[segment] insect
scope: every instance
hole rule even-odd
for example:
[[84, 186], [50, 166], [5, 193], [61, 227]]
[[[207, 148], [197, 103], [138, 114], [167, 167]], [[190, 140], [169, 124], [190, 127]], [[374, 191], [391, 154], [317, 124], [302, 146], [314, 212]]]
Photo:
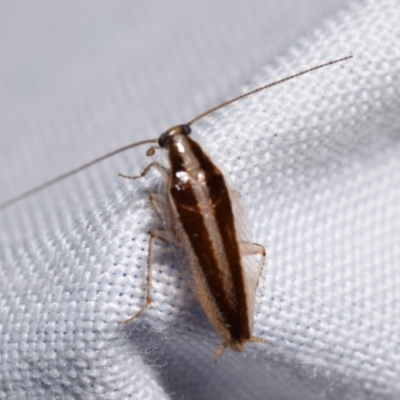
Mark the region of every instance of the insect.
[[[157, 169], [166, 181], [166, 193], [151, 193], [150, 202], [165, 225], [163, 230], [158, 229], [151, 232], [149, 241], [146, 301], [140, 310], [132, 317], [119, 323], [126, 324], [140, 316], [152, 302], [151, 290], [152, 284], [152, 258], [155, 239], [159, 239], [181, 249], [188, 261], [196, 294], [206, 316], [222, 339], [222, 344], [216, 349], [215, 360], [219, 358], [224, 351], [228, 347], [238, 352], [242, 352], [248, 342], [266, 343], [265, 339], [252, 336], [255, 298], [255, 294], [262, 271], [266, 255], [265, 247], [252, 241], [241, 225], [243, 211], [238, 196], [229, 186], [222, 173], [203, 150], [199, 144], [190, 137], [191, 125], [207, 115], [232, 103], [270, 87], [323, 67], [345, 60], [353, 56], [348, 56], [306, 70], [258, 88], [227, 101], [199, 115], [187, 123], [170, 128], [158, 138], [134, 143], [116, 150], [40, 185], [0, 205], [1, 210], [53, 184], [116, 154], [140, 145], [154, 143], [146, 153], [149, 157], [161, 148], [168, 152], [169, 168], [152, 161], [139, 176], [132, 177], [120, 174], [124, 178], [137, 179], [143, 177], [153, 168]], [[260, 258], [254, 268], [254, 255]]]

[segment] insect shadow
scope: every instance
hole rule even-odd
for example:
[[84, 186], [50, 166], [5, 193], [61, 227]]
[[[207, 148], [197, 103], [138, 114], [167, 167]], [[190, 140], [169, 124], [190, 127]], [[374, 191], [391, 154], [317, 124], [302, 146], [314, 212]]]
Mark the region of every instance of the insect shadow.
[[[157, 331], [145, 318], [138, 329], [128, 337], [134, 343], [136, 351], [141, 354], [141, 358], [154, 373], [153, 377], [158, 384], [171, 399], [178, 400], [186, 399], [195, 400], [229, 398], [237, 400], [243, 400], [265, 398], [288, 400], [296, 398], [322, 398], [328, 388], [332, 390], [331, 385], [332, 375], [329, 379], [321, 372], [310, 377], [306, 366], [299, 363], [298, 367], [294, 367], [295, 360], [287, 360], [277, 349], [273, 350], [267, 346], [262, 351], [250, 350], [243, 356], [238, 356], [233, 352], [227, 352], [218, 363], [212, 362], [214, 356], [206, 350], [214, 344], [218, 337], [217, 333], [199, 323], [193, 322], [186, 326], [168, 326], [164, 331]], [[341, 398], [343, 393], [337, 392], [328, 399]]]

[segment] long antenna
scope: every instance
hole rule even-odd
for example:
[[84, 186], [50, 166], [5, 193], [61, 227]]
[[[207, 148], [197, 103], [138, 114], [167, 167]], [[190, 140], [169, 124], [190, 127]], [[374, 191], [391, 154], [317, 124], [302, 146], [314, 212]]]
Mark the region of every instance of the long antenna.
[[204, 112], [197, 116], [188, 123], [188, 126], [208, 115], [224, 107], [244, 98], [261, 91], [271, 87], [282, 83], [302, 75], [316, 70], [348, 59], [353, 58], [353, 54], [345, 57], [328, 62], [308, 69], [276, 81], [257, 88], [248, 92], [233, 98], [218, 105]]
[[[137, 146], [150, 143], [157, 143], [159, 139], [154, 139], [150, 140], [146, 140], [134, 143], [115, 150], [78, 167], [41, 184], [23, 193], [0, 204], [0, 211], [14, 204], [19, 201], [28, 197], [50, 186], [75, 174], [93, 165], [117, 154]], [[233, 98], [218, 105], [202, 113], [187, 123], [187, 125], [191, 125], [206, 116], [220, 109], [244, 98], [261, 91], [307, 73], [348, 59], [354, 57], [351, 55], [349, 56], [334, 60], [308, 69], [282, 79], [265, 85]]]
[[24, 192], [17, 196], [8, 200], [0, 205], [0, 210], [4, 209], [19, 201], [36, 193], [54, 184], [75, 174], [97, 163], [124, 151], [132, 148], [137, 146], [149, 143], [157, 143], [157, 138], [152, 140], [146, 140], [134, 143], [115, 150], [78, 167], [63, 174], [29, 190]]

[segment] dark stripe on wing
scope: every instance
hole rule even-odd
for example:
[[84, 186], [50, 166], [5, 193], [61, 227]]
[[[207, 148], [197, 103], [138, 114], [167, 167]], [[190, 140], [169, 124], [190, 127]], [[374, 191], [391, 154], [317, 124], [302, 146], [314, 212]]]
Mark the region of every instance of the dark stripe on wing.
[[172, 171], [172, 184], [170, 188], [183, 228], [188, 236], [194, 252], [198, 260], [211, 295], [214, 300], [226, 327], [235, 341], [240, 341], [250, 338], [249, 323], [247, 308], [244, 278], [242, 271], [241, 261], [234, 223], [234, 219], [228, 191], [222, 174], [214, 165], [198, 144], [189, 138], [187, 138], [193, 152], [205, 174], [218, 228], [222, 239], [224, 248], [228, 261], [229, 274], [232, 280], [232, 291], [228, 293], [223, 292], [222, 275], [218, 267], [218, 260], [213, 249], [209, 233], [198, 205], [190, 180], [184, 183], [176, 176], [176, 172], [185, 171], [181, 155], [171, 147], [170, 156]]
[[215, 166], [196, 141], [190, 141], [190, 143], [193, 153], [199, 162], [206, 175], [206, 180], [214, 210], [218, 228], [222, 238], [225, 253], [228, 259], [228, 266], [230, 270], [230, 275], [233, 281], [231, 298], [235, 300], [234, 308], [235, 315], [230, 328], [232, 337], [236, 339], [243, 338], [250, 338], [249, 322], [246, 298], [246, 291], [240, 252], [234, 221], [234, 215], [228, 189], [221, 171]]

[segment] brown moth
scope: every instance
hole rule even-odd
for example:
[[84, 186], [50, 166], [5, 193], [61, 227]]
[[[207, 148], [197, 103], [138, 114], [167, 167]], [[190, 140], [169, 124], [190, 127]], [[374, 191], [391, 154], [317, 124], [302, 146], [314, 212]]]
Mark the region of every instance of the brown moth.
[[[266, 255], [264, 247], [249, 240], [244, 233], [243, 224], [243, 213], [239, 219], [237, 213], [241, 211], [238, 198], [228, 185], [222, 173], [205, 153], [198, 143], [189, 137], [192, 128], [187, 124], [171, 128], [161, 135], [158, 142], [160, 147], [167, 149], [170, 169], [164, 168], [161, 164], [153, 162], [135, 179], [146, 175], [151, 168], [157, 168], [165, 177], [167, 181], [166, 193], [151, 194], [150, 200], [158, 214], [163, 220], [167, 230], [155, 230], [151, 232], [149, 248], [147, 298], [145, 304], [137, 314], [122, 323], [130, 322], [143, 312], [151, 302], [151, 273], [153, 240], [157, 238], [180, 248], [186, 255], [189, 262], [196, 294], [206, 315], [223, 340], [215, 355], [217, 360], [225, 348], [229, 347], [240, 352], [248, 341], [255, 342], [263, 342], [263, 340], [252, 336], [255, 293]], [[261, 258], [255, 271], [244, 260], [245, 256], [260, 254]]]
[[[143, 177], [153, 168], [157, 169], [166, 181], [166, 193], [152, 193], [149, 200], [164, 224], [164, 229], [153, 230], [150, 234], [148, 255], [147, 292], [145, 305], [132, 317], [118, 324], [125, 324], [131, 322], [145, 311], [151, 302], [152, 258], [154, 243], [156, 238], [180, 248], [188, 260], [196, 294], [206, 316], [223, 340], [215, 354], [216, 361], [227, 347], [241, 353], [248, 342], [267, 342], [252, 335], [254, 314], [255, 294], [266, 256], [265, 248], [261, 245], [253, 242], [243, 224], [245, 220], [243, 210], [237, 195], [230, 187], [219, 169], [196, 141], [190, 138], [191, 125], [207, 115], [232, 103], [270, 87], [323, 67], [351, 58], [351, 55], [306, 70], [261, 87], [227, 101], [199, 115], [186, 124], [170, 128], [157, 139], [137, 142], [116, 150], [42, 184], [0, 205], [1, 210], [53, 184], [120, 152], [147, 143], [158, 143], [159, 147], [153, 146], [147, 151], [146, 155], [153, 155], [157, 148], [165, 149], [168, 153], [169, 168], [152, 161], [138, 177], [120, 176], [134, 180]], [[261, 260], [254, 266], [254, 255], [258, 255]]]

